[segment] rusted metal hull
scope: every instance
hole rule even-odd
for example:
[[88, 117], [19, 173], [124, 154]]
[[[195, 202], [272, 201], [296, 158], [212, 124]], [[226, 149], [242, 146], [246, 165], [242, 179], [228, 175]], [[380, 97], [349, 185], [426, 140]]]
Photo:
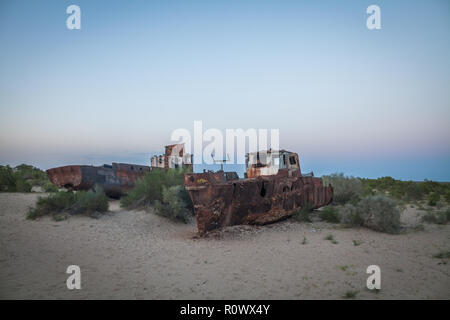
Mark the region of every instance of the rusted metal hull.
[[185, 187], [193, 202], [199, 234], [226, 226], [245, 224], [267, 224], [288, 217], [308, 203], [315, 209], [331, 203], [333, 196], [333, 190], [331, 186], [323, 186], [320, 178], [302, 176], [287, 170], [279, 170], [276, 175], [258, 177], [235, 180], [227, 180], [224, 172], [189, 174], [185, 174]]
[[134, 186], [137, 179], [151, 169], [147, 166], [113, 163], [112, 166], [107, 165], [101, 166], [75, 165], [64, 166], [50, 169], [47, 170], [48, 177], [52, 183], [58, 187], [64, 187], [71, 190], [88, 190], [92, 189], [97, 185], [103, 188], [106, 194], [111, 197], [119, 197], [129, 191]]

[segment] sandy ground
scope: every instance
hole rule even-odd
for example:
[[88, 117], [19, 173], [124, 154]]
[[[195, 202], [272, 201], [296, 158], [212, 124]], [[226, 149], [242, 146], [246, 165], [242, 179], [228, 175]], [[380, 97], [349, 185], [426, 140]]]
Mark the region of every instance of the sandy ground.
[[[364, 229], [347, 229], [323, 222], [301, 223], [290, 220], [262, 227], [238, 226], [216, 232], [205, 238], [195, 238], [195, 221], [188, 224], [176, 224], [150, 213], [121, 210], [117, 201], [111, 203], [110, 212], [98, 219], [76, 216], [64, 221], [56, 222], [46, 217], [33, 222], [25, 219], [26, 209], [34, 204], [38, 194], [0, 193], [0, 298], [5, 299], [263, 299], [341, 299], [348, 290], [357, 291], [356, 299], [450, 299], [450, 262], [431, 257], [437, 252], [450, 249], [450, 226], [426, 225], [423, 231], [411, 231], [398, 235], [389, 235]], [[377, 293], [366, 289], [366, 267], [373, 264], [381, 267], [381, 291]], [[70, 265], [79, 265], [81, 269], [81, 290], [68, 290], [66, 286], [66, 268]], [[417, 225], [422, 212], [408, 206], [402, 217], [405, 225]], [[337, 245], [323, 238], [330, 233], [334, 235]], [[354, 246], [353, 239], [362, 243]], [[302, 244], [305, 236], [307, 243]]]

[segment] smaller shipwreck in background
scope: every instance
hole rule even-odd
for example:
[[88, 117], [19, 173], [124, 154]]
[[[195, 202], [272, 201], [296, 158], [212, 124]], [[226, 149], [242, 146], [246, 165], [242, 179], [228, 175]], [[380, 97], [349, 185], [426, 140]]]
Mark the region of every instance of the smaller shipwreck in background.
[[275, 151], [269, 150], [259, 152], [249, 153], [246, 157], [246, 171], [244, 179], [239, 179], [237, 173], [220, 171], [216, 172], [192, 173], [185, 174], [185, 187], [193, 203], [199, 234], [226, 226], [245, 224], [265, 224], [277, 221], [290, 216], [296, 211], [308, 205], [314, 209], [331, 203], [333, 198], [333, 188], [329, 186], [324, 186], [321, 179], [314, 177], [312, 173], [306, 174], [301, 173], [298, 154], [284, 150]]
[[70, 165], [48, 169], [47, 173], [51, 182], [59, 188], [65, 188], [71, 190], [90, 190], [98, 186], [102, 188], [108, 196], [116, 198], [126, 193], [133, 188], [137, 180], [146, 173], [153, 170], [179, 168], [188, 168], [188, 171], [192, 172], [192, 156], [184, 152], [184, 143], [166, 146], [164, 155], [151, 157], [151, 166], [132, 164], [118, 163], [106, 164], [101, 166], [83, 165]]
[[150, 158], [151, 168], [170, 169], [187, 168], [188, 171], [193, 172], [193, 155], [185, 152], [185, 144], [183, 143], [181, 144], [176, 144], [165, 146], [165, 154], [161, 155], [156, 155]]
[[132, 188], [139, 177], [152, 169], [148, 166], [119, 163], [112, 163], [112, 165], [95, 166], [85, 165], [71, 165], [48, 169], [47, 173], [50, 180], [53, 184], [60, 188], [65, 188], [69, 190], [90, 190], [98, 186], [102, 188], [108, 196], [116, 198], [122, 195]]

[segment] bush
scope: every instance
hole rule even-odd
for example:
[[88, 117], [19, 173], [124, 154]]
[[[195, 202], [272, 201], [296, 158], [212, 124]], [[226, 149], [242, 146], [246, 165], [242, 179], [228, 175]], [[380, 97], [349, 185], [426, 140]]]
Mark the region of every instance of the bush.
[[19, 177], [19, 178], [16, 179], [16, 191], [19, 192], [23, 192], [28, 193], [26, 192], [31, 192], [31, 190], [32, 186], [25, 180]]
[[340, 218], [342, 223], [346, 225], [353, 226], [362, 226], [363, 224], [363, 220], [361, 214], [355, 205], [349, 204], [344, 205], [339, 211]]
[[344, 204], [348, 202], [357, 202], [362, 194], [362, 184], [361, 180], [357, 178], [344, 176], [343, 173], [336, 173], [328, 176], [323, 176], [322, 179], [324, 185], [330, 185], [334, 188], [333, 202], [339, 204]]
[[35, 208], [30, 208], [27, 215], [27, 219], [35, 219], [42, 216], [52, 214], [54, 217], [60, 213], [65, 212], [72, 214], [78, 214], [83, 213], [92, 214], [96, 212], [106, 212], [108, 209], [108, 199], [104, 192], [100, 189], [98, 189], [94, 192], [90, 191], [66, 192], [58, 192], [45, 197], [39, 197]]
[[58, 192], [59, 189], [54, 184], [53, 185], [50, 181], [46, 183], [43, 187], [45, 192]]
[[445, 224], [449, 222], [450, 220], [450, 208], [445, 211], [432, 212], [428, 212], [422, 217], [422, 221], [429, 223], [441, 224]]
[[345, 299], [353, 299], [357, 296], [358, 292], [359, 291], [353, 290], [349, 290], [348, 292], [347, 290], [343, 297]]
[[191, 202], [187, 193], [183, 186], [178, 185], [176, 186], [172, 186], [168, 188], [165, 187], [163, 190], [163, 197], [162, 202], [157, 200], [155, 203], [155, 209], [156, 213], [167, 218], [183, 222], [187, 222], [190, 216], [192, 216]]
[[334, 240], [334, 236], [332, 234], [328, 234], [325, 238], [324, 236], [324, 240], [330, 240], [330, 241]]
[[328, 206], [327, 206], [320, 211], [319, 216], [322, 220], [333, 223], [339, 223], [340, 221], [339, 215], [337, 211], [334, 207]]
[[363, 198], [356, 206], [348, 204], [341, 209], [340, 214], [342, 222], [348, 225], [355, 226], [363, 226], [377, 231], [389, 233], [398, 233], [400, 229], [400, 211], [397, 207], [397, 203], [393, 200], [383, 195], [376, 195]]
[[418, 183], [411, 182], [406, 186], [405, 197], [406, 195], [406, 200], [410, 200], [417, 201], [422, 199], [423, 197], [422, 191]]
[[397, 207], [397, 203], [393, 200], [385, 196], [379, 195], [363, 198], [358, 204], [358, 211], [361, 211], [364, 226], [374, 230], [389, 233], [397, 233], [400, 229], [400, 211]]
[[128, 208], [141, 208], [146, 209], [154, 205], [156, 213], [174, 220], [186, 222], [189, 215], [193, 215], [193, 206], [188, 194], [184, 187], [184, 175], [187, 170], [181, 169], [172, 169], [167, 171], [161, 170], [153, 170], [137, 181], [135, 186], [126, 196], [121, 198], [121, 206]]
[[38, 186], [43, 187], [51, 183], [46, 173], [39, 169], [29, 165], [22, 164], [13, 168], [9, 166], [0, 166], [0, 191], [13, 192], [31, 192], [32, 186]]
[[328, 234], [325, 238], [324, 236], [324, 240], [328, 240], [332, 242], [333, 244], [337, 244], [339, 243], [334, 237], [332, 234]]
[[55, 214], [63, 211], [69, 208], [74, 201], [74, 193], [70, 192], [61, 192], [45, 197], [39, 197], [36, 204], [36, 208], [30, 208], [30, 209], [27, 215], [27, 219], [35, 219], [42, 216], [49, 214]]
[[125, 196], [121, 198], [121, 206], [129, 208], [142, 208], [153, 204], [157, 200], [161, 202], [163, 201], [163, 190], [172, 186], [179, 185], [183, 185], [184, 181], [184, 170], [179, 169], [166, 170], [168, 171], [160, 170], [153, 170], [141, 178], [137, 181], [134, 188]]
[[436, 254], [433, 255], [434, 258], [443, 259], [449, 259], [450, 257], [450, 250], [448, 251], [441, 251]]
[[70, 213], [75, 214], [86, 213], [90, 214], [96, 212], [104, 212], [108, 211], [108, 198], [105, 193], [101, 189], [97, 188], [95, 192], [90, 191], [84, 192], [75, 192], [75, 201], [69, 209]]
[[430, 193], [430, 194], [428, 198], [428, 205], [431, 206], [436, 206], [437, 202], [440, 200], [440, 196], [437, 192], [434, 192]]
[[[422, 182], [406, 181], [397, 180], [391, 177], [383, 177], [376, 179], [361, 179], [363, 186], [363, 194], [368, 195], [372, 195], [378, 193], [378, 192], [390, 195], [395, 198], [410, 201], [415, 201], [422, 200], [426, 194], [427, 195], [434, 193], [440, 196], [444, 196], [448, 203], [450, 200], [450, 183], [446, 182], [438, 182], [426, 180]], [[439, 200], [435, 194], [435, 203]]]
[[439, 183], [434, 181], [428, 180], [425, 179], [424, 182], [421, 183], [421, 188], [424, 193], [427, 194], [434, 192], [435, 192], [439, 193], [442, 189], [443, 186], [447, 186], [449, 185], [441, 184]]
[[0, 166], [0, 191], [10, 191], [8, 192], [16, 191], [16, 179], [14, 175], [13, 169], [9, 166]]
[[292, 217], [296, 220], [300, 222], [311, 222], [310, 214], [312, 211], [313, 205], [309, 203], [306, 203], [302, 208], [296, 211], [292, 214]]
[[362, 244], [362, 242], [358, 240], [352, 240], [352, 241], [354, 245], [354, 246], [358, 246]]
[[445, 201], [448, 203], [450, 203], [450, 190], [447, 190], [444, 195]]

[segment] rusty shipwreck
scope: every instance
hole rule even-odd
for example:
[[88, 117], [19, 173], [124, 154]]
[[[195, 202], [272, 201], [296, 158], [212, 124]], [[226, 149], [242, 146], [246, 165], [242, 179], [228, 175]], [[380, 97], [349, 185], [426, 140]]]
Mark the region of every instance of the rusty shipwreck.
[[249, 153], [246, 157], [246, 171], [244, 179], [239, 179], [237, 173], [220, 171], [216, 172], [191, 173], [185, 174], [184, 181], [185, 187], [193, 203], [199, 233], [202, 234], [208, 231], [227, 226], [243, 224], [265, 224], [277, 221], [290, 216], [296, 211], [307, 205], [316, 208], [330, 204], [333, 198], [333, 188], [329, 186], [324, 186], [321, 179], [314, 177], [312, 173], [308, 174], [301, 174], [298, 154], [284, 150], [275, 151], [269, 150], [259, 152]]
[[73, 190], [89, 190], [99, 186], [103, 189], [108, 196], [113, 197], [119, 197], [133, 187], [137, 179], [147, 172], [149, 172], [151, 168], [147, 166], [131, 164], [117, 163], [112, 163], [112, 165], [95, 166], [87, 165], [71, 165], [48, 169], [47, 174], [51, 182], [58, 187]]
[[146, 173], [153, 170], [166, 170], [178, 168], [184, 168], [192, 172], [192, 155], [185, 152], [184, 144], [166, 145], [164, 154], [151, 157], [150, 161], [151, 166], [121, 163], [112, 163], [112, 165], [95, 166], [89, 165], [71, 165], [53, 168], [47, 170], [47, 174], [51, 182], [59, 188], [65, 188], [71, 190], [90, 190], [98, 186], [102, 188], [108, 196], [116, 198], [126, 193], [133, 188], [137, 180]]

